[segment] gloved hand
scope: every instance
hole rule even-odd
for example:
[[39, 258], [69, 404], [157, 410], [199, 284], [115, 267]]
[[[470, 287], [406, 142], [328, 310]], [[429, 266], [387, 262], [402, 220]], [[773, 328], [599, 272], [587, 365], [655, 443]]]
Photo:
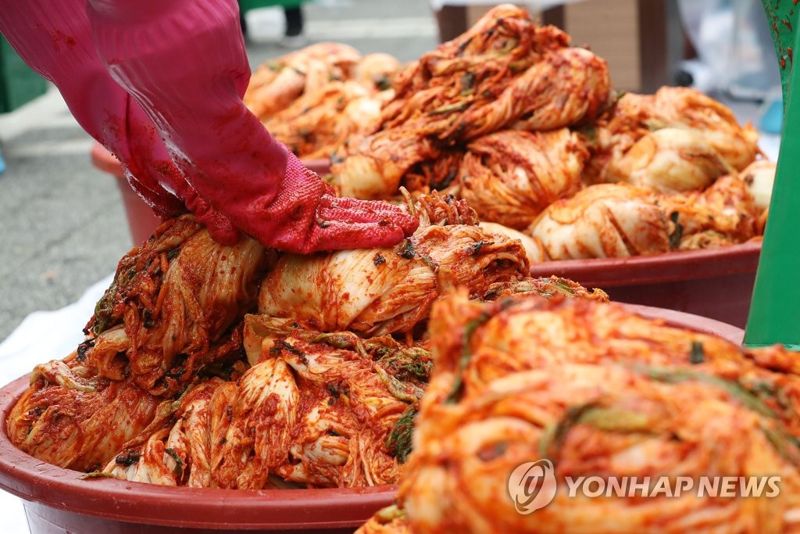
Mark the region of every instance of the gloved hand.
[[225, 242], [233, 242], [239, 234], [226, 219], [216, 212], [191, 188], [173, 162], [150, 120], [136, 102], [109, 75], [106, 67], [97, 54], [92, 39], [84, 0], [62, 0], [58, 2], [0, 0], [0, 30], [28, 63], [45, 77], [56, 83], [76, 119], [86, 131], [110, 150], [122, 162], [131, 186], [159, 216], [172, 216], [190, 210], [212, 229], [215, 238]]
[[[417, 221], [391, 205], [333, 197], [329, 188], [265, 131], [260, 123], [240, 101], [250, 76], [240, 30], [235, 0], [90, 0], [89, 19], [82, 15], [82, 0], [61, 0], [57, 2], [0, 0], [0, 28], [24, 59], [56, 83], [79, 121], [86, 130], [113, 152], [138, 180], [134, 185], [156, 209], [167, 216], [180, 207], [175, 195], [207, 224], [216, 238], [226, 241], [234, 239], [237, 227], [269, 246], [297, 252], [392, 245], [416, 228]], [[94, 51], [98, 50], [115, 80], [136, 98], [132, 100], [109, 77]], [[172, 159], [166, 157], [159, 136], [163, 137]]]

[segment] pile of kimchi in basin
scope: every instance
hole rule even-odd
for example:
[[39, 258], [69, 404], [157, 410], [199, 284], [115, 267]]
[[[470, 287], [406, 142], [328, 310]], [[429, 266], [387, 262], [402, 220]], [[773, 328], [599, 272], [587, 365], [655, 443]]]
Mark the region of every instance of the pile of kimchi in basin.
[[651, 95], [616, 92], [605, 61], [587, 49], [570, 46], [569, 36], [553, 26], [537, 26], [523, 9], [507, 5], [494, 8], [464, 34], [404, 67], [384, 53], [362, 57], [347, 45], [320, 43], [266, 64], [256, 71], [245, 101], [277, 138], [305, 159], [331, 157], [331, 182], [342, 195], [368, 199], [397, 199], [402, 188], [412, 192], [442, 191], [468, 201], [490, 232], [511, 235], [524, 242], [531, 261], [621, 257], [720, 247], [760, 239], [765, 228], [774, 164], [761, 157], [754, 128], [740, 125], [728, 107], [690, 88], [664, 87]]
[[[14, 445], [43, 461], [98, 476], [169, 486], [237, 489], [399, 486], [396, 504], [375, 514], [361, 533], [496, 532], [786, 531], [800, 528], [800, 365], [781, 347], [746, 351], [724, 339], [646, 318], [566, 279], [529, 277], [531, 261], [651, 253], [740, 242], [761, 234], [766, 217], [749, 173], [772, 172], [758, 157], [753, 131], [736, 123], [729, 109], [689, 89], [663, 88], [654, 95], [615, 94], [604, 61], [586, 49], [570, 47], [568, 36], [556, 28], [537, 26], [517, 7], [498, 6], [463, 35], [401, 69], [384, 57], [361, 57], [346, 47], [306, 49], [258, 72], [247, 98], [251, 107], [285, 97], [276, 109], [258, 109], [268, 124], [291, 111], [325, 104], [325, 91], [349, 91], [350, 84], [373, 84], [383, 100], [369, 132], [356, 127], [342, 134], [331, 179], [343, 195], [394, 199], [421, 221], [416, 232], [395, 247], [300, 256], [273, 251], [246, 237], [233, 246], [221, 245], [189, 214], [164, 222], [149, 240], [122, 257], [113, 280], [85, 328], [86, 338], [68, 357], [37, 366], [4, 424]], [[778, 497], [719, 498], [714, 496], [571, 498], [560, 483], [551, 504], [532, 515], [518, 513], [507, 486], [515, 467], [543, 457], [552, 462], [557, 481], [580, 476], [781, 476]], [[393, 75], [391, 89], [377, 82]]]

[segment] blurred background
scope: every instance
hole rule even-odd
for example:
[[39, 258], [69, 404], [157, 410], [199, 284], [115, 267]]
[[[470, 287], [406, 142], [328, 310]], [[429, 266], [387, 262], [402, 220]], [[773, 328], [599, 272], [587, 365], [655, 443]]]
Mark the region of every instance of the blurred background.
[[[89, 285], [109, 274], [132, 243], [115, 178], [93, 167], [89, 157], [92, 142], [72, 118], [56, 91], [24, 66], [5, 42], [0, 40], [0, 340], [4, 339], [26, 315], [36, 310], [56, 309], [75, 301]], [[692, 85], [725, 101], [743, 121], [751, 121], [764, 132], [762, 148], [776, 158], [781, 111], [778, 68], [759, 0], [610, 0], [556, 1], [541, 0], [523, 3], [544, 22], [557, 25], [571, 33], [574, 44], [589, 47], [608, 60], [617, 90], [652, 92], [662, 85]], [[408, 62], [434, 47], [440, 38], [449, 39], [462, 32], [494, 3], [484, 0], [320, 0], [302, 3], [297, 0], [241, 0], [244, 28], [251, 67], [297, 48], [320, 41], [338, 41], [352, 45], [363, 53], [384, 52]]]

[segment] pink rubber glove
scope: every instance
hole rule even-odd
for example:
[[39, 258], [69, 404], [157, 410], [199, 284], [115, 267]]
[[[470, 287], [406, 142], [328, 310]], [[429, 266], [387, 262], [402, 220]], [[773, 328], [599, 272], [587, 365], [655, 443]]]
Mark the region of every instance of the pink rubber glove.
[[[117, 90], [94, 55], [80, 1], [0, 0], [0, 28], [26, 60], [58, 85], [82, 126], [117, 155], [139, 180], [136, 188], [166, 215], [177, 207], [169, 192], [173, 192], [207, 224], [217, 238], [227, 242], [235, 237], [234, 225], [269, 246], [299, 252], [392, 245], [416, 228], [416, 220], [391, 205], [333, 197], [328, 187], [265, 132], [259, 121], [245, 109], [241, 99], [250, 77], [234, 0], [91, 0], [88, 16], [96, 47], [117, 82], [129, 92], [158, 126], [158, 133], [131, 99]], [[156, 133], [162, 136], [181, 173], [165, 158]]]
[[258, 119], [241, 102], [250, 74], [235, 0], [89, 0], [89, 15], [97, 48], [115, 79], [133, 95], [158, 126], [175, 161], [200, 195], [238, 227], [268, 246], [297, 252], [392, 245], [416, 228], [416, 220], [392, 205], [334, 197], [331, 190], [313, 173], [305, 169], [296, 157], [267, 133]]
[[85, 0], [63, 0], [59, 2], [0, 0], [0, 30], [26, 62], [57, 85], [73, 114], [84, 129], [123, 162], [129, 183], [159, 216], [173, 216], [189, 209], [211, 228], [215, 238], [225, 242], [234, 242], [239, 234], [227, 219], [214, 212], [204, 200], [199, 198], [172, 161], [153, 124], [135, 100], [110, 77], [106, 67], [97, 54], [92, 40]]

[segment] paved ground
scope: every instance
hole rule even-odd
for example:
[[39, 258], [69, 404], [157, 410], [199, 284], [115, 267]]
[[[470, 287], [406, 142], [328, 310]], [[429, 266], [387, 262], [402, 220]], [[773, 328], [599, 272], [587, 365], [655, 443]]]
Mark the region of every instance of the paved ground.
[[[0, 115], [0, 144], [9, 169], [0, 176], [0, 340], [4, 339], [27, 314], [35, 310], [59, 308], [77, 299], [88, 286], [113, 270], [118, 260], [131, 244], [119, 195], [112, 178], [92, 168], [88, 157], [90, 139], [75, 123], [55, 91], [14, 114]], [[427, 0], [405, 0], [401, 2], [386, 0], [328, 0], [306, 7], [307, 34], [310, 41], [333, 40], [347, 42], [363, 52], [384, 51], [409, 61], [434, 46], [434, 26]], [[273, 42], [265, 41], [269, 36], [268, 25], [281, 20], [281, 14], [267, 11], [249, 14], [253, 39], [248, 48], [252, 65], [286, 52]]]

